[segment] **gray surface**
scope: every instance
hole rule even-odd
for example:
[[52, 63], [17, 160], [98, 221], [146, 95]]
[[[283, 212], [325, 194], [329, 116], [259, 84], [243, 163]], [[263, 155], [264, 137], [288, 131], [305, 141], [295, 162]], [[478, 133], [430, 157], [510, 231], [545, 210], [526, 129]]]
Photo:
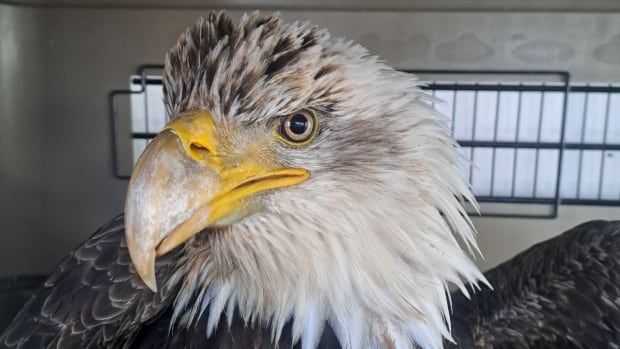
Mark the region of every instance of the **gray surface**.
[[620, 2], [613, 0], [553, 0], [535, 1], [513, 0], [386, 0], [379, 1], [375, 0], [206, 0], [64, 0], [3, 0], [2, 2], [32, 6], [112, 7], [185, 8], [229, 8], [244, 9], [251, 8], [285, 10], [343, 10], [364, 11], [373, 10], [442, 11], [573, 11], [603, 12], [620, 10]]
[[[162, 63], [164, 53], [174, 42], [181, 31], [207, 10], [112, 9], [22, 7], [0, 5], [0, 183], [2, 192], [0, 196], [0, 276], [18, 273], [47, 273], [72, 248], [91, 234], [97, 227], [122, 210], [126, 182], [112, 177], [107, 97], [109, 90], [128, 87], [128, 77], [140, 63]], [[361, 42], [399, 68], [428, 69], [540, 69], [569, 70], [578, 81], [620, 81], [620, 59], [614, 60], [620, 45], [620, 14], [513, 13], [389, 12], [336, 12], [288, 11], [282, 13], [287, 20], [306, 19], [329, 28], [335, 36], [344, 36]], [[618, 209], [589, 211], [576, 208], [565, 208], [558, 220], [543, 224], [545, 234], [534, 228], [540, 221], [480, 219], [475, 222], [480, 228], [481, 244], [489, 251], [485, 266], [493, 265], [549, 234], [560, 232], [574, 221], [600, 217], [618, 216]], [[511, 243], [504, 245], [496, 236], [505, 236]], [[526, 228], [532, 233], [522, 234]]]
[[38, 11], [0, 5], [0, 227], [0, 275], [5, 275], [13, 272], [24, 273], [42, 269], [41, 256], [46, 253], [46, 248], [40, 244], [38, 237], [41, 233], [42, 220], [40, 216], [43, 203], [43, 143], [43, 90], [41, 83], [43, 52], [43, 44], [41, 36], [42, 13]]

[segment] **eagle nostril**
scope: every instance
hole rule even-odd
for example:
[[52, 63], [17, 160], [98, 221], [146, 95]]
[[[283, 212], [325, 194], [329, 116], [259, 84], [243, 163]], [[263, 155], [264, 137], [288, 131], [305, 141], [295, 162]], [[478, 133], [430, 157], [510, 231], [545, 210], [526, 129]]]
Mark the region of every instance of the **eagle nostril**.
[[205, 160], [211, 153], [211, 151], [206, 147], [202, 144], [197, 142], [192, 142], [189, 147], [191, 152], [191, 155], [196, 159], [201, 160]]

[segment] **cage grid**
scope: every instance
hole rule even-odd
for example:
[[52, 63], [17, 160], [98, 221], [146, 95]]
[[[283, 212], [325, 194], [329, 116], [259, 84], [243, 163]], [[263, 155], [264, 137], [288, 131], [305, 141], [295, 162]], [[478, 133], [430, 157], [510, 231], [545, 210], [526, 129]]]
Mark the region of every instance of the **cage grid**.
[[[449, 117], [452, 127], [452, 134], [461, 146], [461, 150], [472, 166], [465, 165], [460, 169], [470, 183], [480, 205], [482, 214], [488, 216], [556, 218], [559, 204], [620, 206], [620, 84], [570, 84], [570, 76], [567, 72], [417, 70], [405, 72], [416, 74], [423, 83], [422, 88], [434, 97], [430, 102], [438, 111]], [[130, 78], [130, 89], [112, 91], [110, 97], [113, 134], [115, 175], [119, 178], [127, 178], [132, 165], [119, 166], [120, 138], [130, 138], [122, 153], [131, 152], [131, 157], [124, 156], [126, 162], [134, 162], [150, 138], [154, 137], [168, 119], [161, 100], [161, 65], [146, 65]], [[122, 113], [119, 106], [119, 96], [129, 95], [129, 105]], [[119, 138], [119, 123], [122, 119], [128, 130]]]

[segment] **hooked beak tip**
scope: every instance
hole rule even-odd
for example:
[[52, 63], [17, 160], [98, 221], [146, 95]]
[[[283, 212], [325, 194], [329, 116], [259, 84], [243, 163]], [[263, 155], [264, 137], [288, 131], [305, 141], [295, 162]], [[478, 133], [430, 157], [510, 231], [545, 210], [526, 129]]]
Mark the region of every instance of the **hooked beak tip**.
[[135, 270], [146, 286], [154, 292], [157, 292], [157, 285], [155, 271], [155, 267], [156, 251], [152, 249], [147, 251], [140, 251], [138, 254], [138, 249], [134, 248], [133, 244], [128, 239], [128, 249], [132, 260], [132, 264]]

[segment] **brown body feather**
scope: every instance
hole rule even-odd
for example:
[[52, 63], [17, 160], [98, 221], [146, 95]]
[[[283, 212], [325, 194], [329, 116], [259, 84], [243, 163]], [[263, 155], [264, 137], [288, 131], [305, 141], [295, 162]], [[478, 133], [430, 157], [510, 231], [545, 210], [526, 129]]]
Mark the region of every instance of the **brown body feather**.
[[468, 301], [461, 293], [453, 294], [454, 315], [452, 320], [456, 338], [463, 347], [494, 348], [620, 348], [620, 222], [592, 221], [578, 226], [559, 236], [536, 245], [484, 274], [495, 290], [484, 289]]

